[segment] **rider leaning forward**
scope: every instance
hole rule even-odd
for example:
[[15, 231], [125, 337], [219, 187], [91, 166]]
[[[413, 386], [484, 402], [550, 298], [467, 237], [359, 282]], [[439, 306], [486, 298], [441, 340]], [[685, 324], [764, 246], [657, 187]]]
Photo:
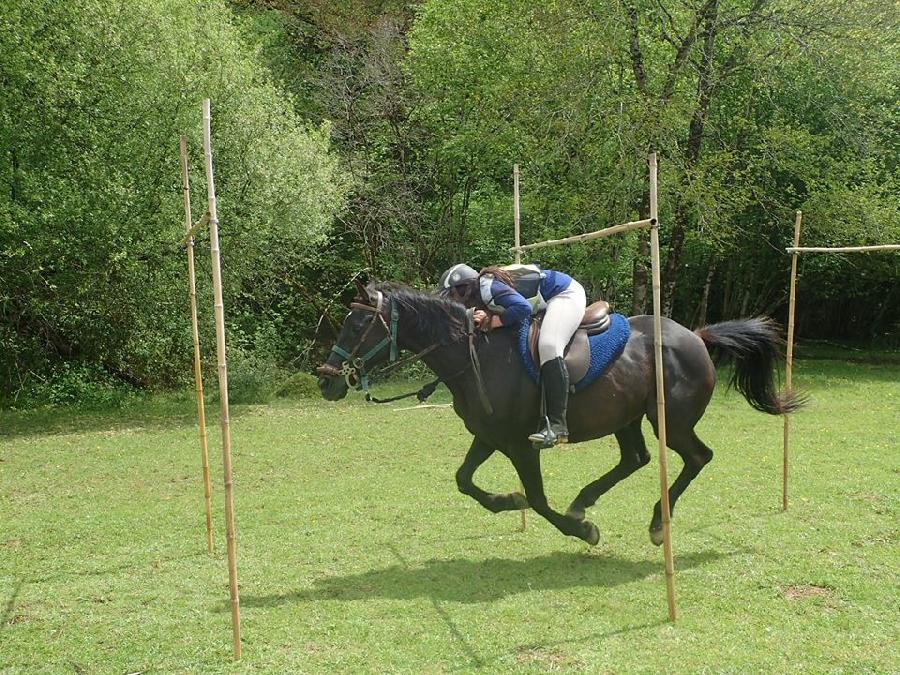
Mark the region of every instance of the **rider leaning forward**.
[[568, 371], [563, 358], [564, 350], [584, 317], [586, 302], [585, 290], [580, 283], [567, 274], [553, 270], [541, 270], [533, 266], [527, 266], [535, 271], [534, 283], [522, 283], [526, 276], [517, 276], [517, 282], [506, 268], [488, 267], [478, 272], [463, 263], [452, 266], [441, 276], [439, 289], [466, 305], [483, 305], [488, 310], [476, 309], [474, 315], [475, 323], [484, 328], [497, 328], [517, 325], [526, 318], [541, 311], [546, 311], [539, 338], [540, 377], [546, 402], [547, 416], [542, 430], [528, 437], [536, 447], [548, 448], [568, 440], [566, 416], [569, 381]]

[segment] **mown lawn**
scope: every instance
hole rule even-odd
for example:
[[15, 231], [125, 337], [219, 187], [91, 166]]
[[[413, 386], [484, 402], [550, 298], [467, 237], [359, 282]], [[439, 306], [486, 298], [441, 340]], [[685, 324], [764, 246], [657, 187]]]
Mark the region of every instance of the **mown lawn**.
[[[698, 430], [717, 455], [680, 501], [673, 528], [679, 620], [668, 623], [661, 550], [650, 546], [646, 531], [658, 484], [656, 461], [602, 498], [589, 515], [601, 528], [602, 542], [592, 550], [530, 514], [526, 532], [518, 532], [519, 514], [493, 515], [456, 491], [453, 475], [469, 442], [463, 426], [448, 408], [402, 411], [366, 404], [357, 395], [337, 404], [307, 399], [232, 408], [244, 659], [232, 664], [218, 436], [211, 419], [217, 553], [206, 554], [197, 436], [190, 394], [155, 398], [105, 413], [71, 410], [0, 414], [0, 671], [102, 673], [167, 672], [732, 672], [897, 672], [900, 661], [900, 613], [898, 496], [900, 492], [900, 366], [819, 360], [797, 362], [794, 381], [814, 393], [813, 405], [793, 419], [792, 506], [780, 512], [781, 420], [755, 412], [735, 393], [718, 392]], [[546, 452], [544, 470], [550, 500], [563, 509], [582, 485], [611, 467], [617, 456], [613, 439]], [[503, 492], [517, 487], [511, 467], [498, 455], [475, 476], [480, 485]], [[671, 479], [681, 462], [671, 454]], [[447, 401], [444, 389], [432, 401]]]

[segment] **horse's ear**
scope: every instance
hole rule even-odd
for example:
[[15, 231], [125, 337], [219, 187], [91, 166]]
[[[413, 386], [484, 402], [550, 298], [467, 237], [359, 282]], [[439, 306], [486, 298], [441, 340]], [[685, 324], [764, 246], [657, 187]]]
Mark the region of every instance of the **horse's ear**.
[[357, 297], [362, 300], [367, 300], [369, 297], [368, 291], [364, 282], [358, 277], [354, 280], [356, 285], [357, 291]]

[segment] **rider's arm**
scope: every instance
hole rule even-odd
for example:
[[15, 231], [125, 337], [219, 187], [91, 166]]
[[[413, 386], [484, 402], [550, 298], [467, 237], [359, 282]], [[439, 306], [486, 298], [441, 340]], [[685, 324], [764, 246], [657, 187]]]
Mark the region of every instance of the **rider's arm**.
[[491, 320], [494, 327], [515, 325], [531, 315], [532, 311], [531, 305], [519, 292], [502, 282], [494, 280], [490, 287], [495, 303], [503, 307], [505, 311], [500, 315], [494, 317], [500, 321]]

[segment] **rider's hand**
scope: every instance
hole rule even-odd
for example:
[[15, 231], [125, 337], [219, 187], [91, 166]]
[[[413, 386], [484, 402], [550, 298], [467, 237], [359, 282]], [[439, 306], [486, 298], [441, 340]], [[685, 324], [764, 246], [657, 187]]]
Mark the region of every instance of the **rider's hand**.
[[473, 318], [478, 328], [484, 332], [489, 332], [491, 329], [500, 325], [499, 317], [479, 309], [473, 313]]

